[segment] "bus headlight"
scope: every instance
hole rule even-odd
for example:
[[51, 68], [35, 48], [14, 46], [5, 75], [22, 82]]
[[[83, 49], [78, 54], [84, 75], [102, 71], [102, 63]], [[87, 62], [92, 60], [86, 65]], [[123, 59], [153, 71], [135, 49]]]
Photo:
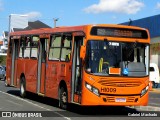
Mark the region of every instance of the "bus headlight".
[[87, 83], [85, 83], [86, 88], [96, 95], [99, 96], [100, 96], [99, 91], [98, 89]]
[[90, 84], [86, 83], [86, 88], [91, 91], [92, 91], [92, 86]]
[[92, 91], [95, 95], [99, 96], [99, 90], [97, 88], [93, 87], [92, 90]]
[[144, 94], [145, 95], [149, 88], [149, 86], [148, 86], [142, 90], [141, 93], [141, 98]]

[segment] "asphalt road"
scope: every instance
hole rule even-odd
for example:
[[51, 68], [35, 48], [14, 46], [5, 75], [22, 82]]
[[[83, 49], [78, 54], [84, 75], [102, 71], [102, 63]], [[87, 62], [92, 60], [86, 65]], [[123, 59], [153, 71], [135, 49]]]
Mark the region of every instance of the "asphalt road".
[[160, 107], [160, 90], [156, 91], [158, 92], [151, 91], [149, 95], [149, 104], [147, 105], [158, 107]]
[[[139, 108], [138, 109], [127, 107], [80, 107], [76, 105], [70, 105], [68, 110], [66, 111], [58, 108], [58, 101], [53, 99], [48, 98], [39, 96], [31, 93], [28, 93], [28, 94], [27, 98], [23, 99], [19, 96], [19, 89], [11, 87], [5, 87], [4, 82], [5, 81], [0, 81], [0, 116], [2, 116], [2, 111], [4, 116], [9, 114], [5, 112], [9, 112], [12, 111], [11, 113], [12, 117], [10, 118], [5, 118], [0, 117], [0, 119], [15, 120], [23, 119], [24, 120], [36, 120], [51, 120], [49, 119], [56, 120], [82, 120], [107, 120], [105, 119], [112, 120], [116, 119], [120, 120], [129, 119], [131, 120], [138, 119], [138, 120], [143, 119], [148, 120], [159, 119], [159, 117], [144, 117], [140, 116], [144, 113], [146, 114], [151, 113], [152, 115], [157, 114], [157, 112], [153, 112], [149, 109], [150, 112], [145, 112]], [[156, 92], [150, 92], [149, 106], [154, 107], [160, 106], [160, 93]], [[37, 114], [37, 119], [36, 117], [32, 118], [35, 114], [35, 117]], [[25, 117], [27, 116], [31, 117], [29, 118]], [[126, 116], [131, 116], [129, 117]]]

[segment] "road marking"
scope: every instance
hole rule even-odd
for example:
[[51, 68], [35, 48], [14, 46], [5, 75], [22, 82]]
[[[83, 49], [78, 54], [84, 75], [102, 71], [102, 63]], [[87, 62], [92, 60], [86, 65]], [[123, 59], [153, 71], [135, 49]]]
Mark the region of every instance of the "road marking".
[[[52, 111], [51, 109], [50, 109], [43, 107], [31, 102], [16, 96], [12, 95], [8, 93], [6, 93], [2, 91], [0, 91], [0, 93], [2, 93], [6, 95], [8, 95], [15, 98], [19, 100], [21, 100], [28, 103], [40, 108], [48, 111]], [[65, 116], [57, 112], [54, 112], [53, 110], [54, 113], [64, 118], [64, 119], [71, 120], [71, 118]]]
[[22, 105], [9, 100], [6, 100], [9, 102], [16, 105], [21, 106], [22, 106]]
[[57, 112], [53, 112], [55, 113], [68, 120], [72, 120], [70, 119], [72, 118], [66, 117], [63, 115]]

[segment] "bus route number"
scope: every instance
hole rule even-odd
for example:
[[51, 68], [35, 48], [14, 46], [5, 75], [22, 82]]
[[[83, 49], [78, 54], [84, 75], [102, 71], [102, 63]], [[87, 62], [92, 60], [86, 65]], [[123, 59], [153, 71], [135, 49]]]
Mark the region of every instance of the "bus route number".
[[116, 92], [116, 88], [112, 88], [102, 87], [101, 90], [101, 92], [110, 92], [115, 93]]

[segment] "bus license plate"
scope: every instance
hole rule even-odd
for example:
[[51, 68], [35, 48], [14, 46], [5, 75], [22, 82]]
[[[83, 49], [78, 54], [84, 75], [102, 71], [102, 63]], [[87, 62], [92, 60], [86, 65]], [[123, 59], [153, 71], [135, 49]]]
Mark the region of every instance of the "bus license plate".
[[116, 97], [115, 102], [126, 102], [126, 98], [117, 98]]

